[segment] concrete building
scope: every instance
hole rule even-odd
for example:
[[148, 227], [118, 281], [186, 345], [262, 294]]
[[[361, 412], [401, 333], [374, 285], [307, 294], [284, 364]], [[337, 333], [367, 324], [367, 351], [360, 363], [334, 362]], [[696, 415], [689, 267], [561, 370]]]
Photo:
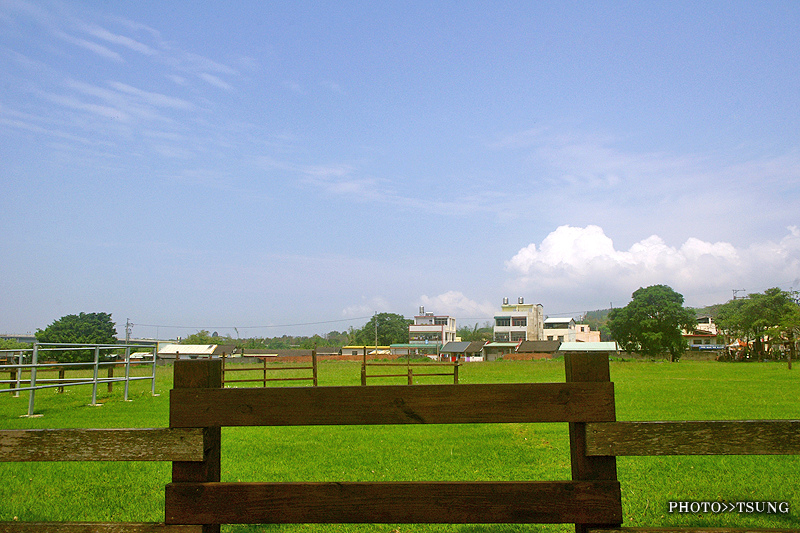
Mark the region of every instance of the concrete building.
[[557, 318], [546, 318], [544, 322], [544, 335], [546, 340], [566, 342], [600, 342], [600, 331], [592, 331], [590, 325], [576, 323], [574, 319], [570, 318]]
[[576, 342], [576, 324], [574, 319], [570, 318], [551, 318], [549, 317], [544, 320], [544, 332], [545, 340], [565, 342]]
[[456, 336], [456, 318], [444, 315], [436, 315], [433, 313], [426, 313], [423, 307], [419, 307], [419, 315], [414, 317], [414, 324], [409, 325], [409, 344], [437, 344], [444, 345], [445, 343], [459, 340]]
[[543, 340], [543, 308], [541, 304], [526, 304], [521, 296], [516, 304], [509, 304], [508, 298], [504, 298], [500, 313], [494, 317], [493, 340], [497, 342], [510, 342], [515, 343], [527, 340]]

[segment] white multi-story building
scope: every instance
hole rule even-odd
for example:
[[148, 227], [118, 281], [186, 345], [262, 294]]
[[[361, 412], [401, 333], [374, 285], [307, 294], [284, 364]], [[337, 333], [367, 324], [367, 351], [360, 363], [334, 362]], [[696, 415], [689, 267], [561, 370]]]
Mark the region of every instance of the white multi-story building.
[[492, 339], [496, 342], [517, 342], [527, 340], [543, 340], [543, 306], [539, 304], [526, 304], [521, 296], [516, 304], [509, 304], [508, 298], [504, 298], [500, 313], [494, 317], [495, 321]]
[[557, 318], [553, 317], [544, 319], [544, 332], [545, 340], [549, 340], [565, 342], [600, 342], [600, 331], [592, 331], [590, 325], [576, 323], [574, 319], [570, 318]]
[[551, 317], [544, 319], [544, 330], [545, 340], [551, 340], [565, 342], [576, 342], [575, 320], [571, 318], [559, 318]]
[[444, 315], [436, 315], [433, 313], [425, 313], [424, 307], [420, 307], [420, 314], [414, 317], [414, 324], [409, 325], [409, 344], [429, 343], [444, 344], [449, 342], [458, 340], [456, 336], [456, 318]]

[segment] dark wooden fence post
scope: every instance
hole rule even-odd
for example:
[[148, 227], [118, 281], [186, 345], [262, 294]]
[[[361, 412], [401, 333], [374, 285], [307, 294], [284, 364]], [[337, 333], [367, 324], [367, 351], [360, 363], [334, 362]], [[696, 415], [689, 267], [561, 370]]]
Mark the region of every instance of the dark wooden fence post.
[[[200, 462], [191, 462], [173, 461], [172, 466], [172, 479], [173, 483], [182, 482], [219, 482], [221, 478], [221, 427], [204, 427], [203, 431], [204, 449], [204, 460]], [[174, 389], [197, 388], [222, 388], [222, 362], [218, 359], [200, 359], [196, 360], [176, 360], [174, 364]], [[220, 528], [219, 524], [208, 524], [203, 526], [203, 533], [219, 533]], [[174, 425], [171, 414], [170, 427]]]
[[[576, 481], [595, 481], [604, 480], [617, 481], [616, 458], [612, 456], [586, 456], [586, 424], [583, 422], [569, 423], [570, 453], [571, 457], [572, 479]], [[601, 353], [586, 353], [566, 352], [565, 359], [566, 382], [606, 382], [610, 381], [609, 363], [607, 354]], [[575, 524], [576, 533], [586, 533], [590, 527], [615, 527], [621, 524]], [[616, 421], [614, 415], [610, 421]]]
[[317, 354], [316, 345], [312, 352], [312, 372], [313, 386], [318, 386], [318, 373]]

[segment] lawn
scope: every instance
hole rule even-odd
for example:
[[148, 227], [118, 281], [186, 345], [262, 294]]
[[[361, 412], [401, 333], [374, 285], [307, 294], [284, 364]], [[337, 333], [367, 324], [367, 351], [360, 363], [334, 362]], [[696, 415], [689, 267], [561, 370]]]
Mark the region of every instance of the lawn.
[[[499, 424], [489, 425], [268, 428], [223, 428], [223, 481], [546, 480], [570, 479], [567, 424]], [[625, 525], [678, 525], [800, 528], [800, 488], [800, 459], [796, 456], [675, 456], [618, 458], [618, 474], [622, 485]], [[612, 361], [618, 420], [800, 419], [800, 375], [781, 364], [693, 362], [668, 363]], [[0, 463], [0, 520], [49, 521], [163, 521], [164, 486], [171, 476], [168, 463]], [[157, 373], [156, 397], [151, 397], [149, 381], [133, 382], [129, 402], [122, 402], [122, 386], [98, 395], [103, 407], [90, 407], [91, 387], [69, 387], [63, 395], [51, 390], [37, 392], [36, 409], [41, 418], [20, 418], [27, 410], [27, 396], [0, 395], [0, 428], [111, 427], [164, 427], [168, 425], [168, 392], [172, 383], [171, 367], [162, 367]], [[460, 383], [563, 382], [563, 361], [557, 361], [470, 363], [460, 369]], [[380, 531], [572, 531], [572, 526], [379, 525], [226, 526], [226, 531], [286, 531], [365, 532]], [[789, 501], [789, 515], [695, 513], [682, 515], [668, 513], [669, 500], [727, 501]], [[347, 362], [321, 362], [319, 370], [319, 386], [360, 384], [360, 365]], [[449, 383], [452, 377], [419, 378], [418, 383]], [[369, 384], [403, 384], [405, 378], [386, 378]], [[304, 371], [285, 371], [280, 375], [302, 375]]]

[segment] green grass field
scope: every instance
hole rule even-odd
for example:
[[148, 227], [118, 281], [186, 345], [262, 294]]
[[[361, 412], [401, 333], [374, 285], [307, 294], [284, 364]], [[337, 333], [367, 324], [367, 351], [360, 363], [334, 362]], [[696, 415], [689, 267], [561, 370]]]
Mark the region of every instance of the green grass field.
[[[567, 424], [498, 424], [488, 425], [271, 428], [223, 428], [223, 481], [569, 480], [570, 476]], [[676, 456], [618, 458], [618, 475], [622, 485], [625, 525], [678, 525], [800, 528], [800, 456]], [[617, 420], [800, 419], [800, 370], [787, 371], [785, 363], [743, 364], [683, 361], [675, 364], [655, 362], [611, 362], [611, 376], [616, 385]], [[163, 521], [164, 485], [169, 482], [170, 468], [168, 463], [0, 463], [0, 520], [47, 521]], [[168, 393], [172, 382], [171, 367], [159, 368], [155, 397], [151, 397], [148, 380], [131, 384], [130, 402], [122, 402], [122, 384], [109, 394], [101, 386], [100, 407], [90, 407], [91, 386], [69, 387], [63, 395], [51, 390], [37, 392], [36, 411], [40, 418], [21, 418], [27, 411], [27, 395], [0, 394], [0, 428], [115, 427], [166, 427], [168, 423]], [[563, 382], [563, 361], [472, 363], [461, 366], [461, 383]], [[225, 531], [323, 531], [327, 532], [418, 531], [572, 531], [571, 525], [466, 525], [375, 525], [226, 526]], [[789, 515], [699, 513], [683, 515], [667, 513], [669, 500], [728, 501], [789, 501]], [[322, 362], [319, 369], [319, 386], [360, 384], [359, 363]], [[449, 383], [452, 377], [419, 378], [418, 383]], [[386, 378], [369, 384], [404, 384], [404, 378]], [[286, 371], [280, 375], [301, 375], [302, 371]]]

